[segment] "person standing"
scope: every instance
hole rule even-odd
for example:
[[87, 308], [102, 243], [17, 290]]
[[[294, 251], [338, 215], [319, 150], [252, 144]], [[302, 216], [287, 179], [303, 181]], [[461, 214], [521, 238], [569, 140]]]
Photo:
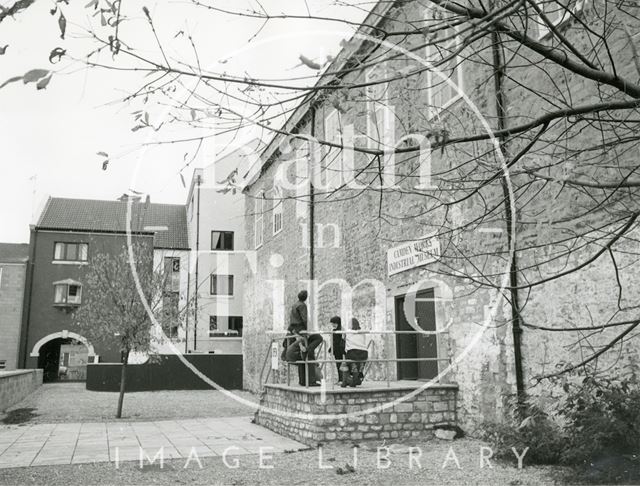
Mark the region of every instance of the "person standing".
[[[289, 338], [288, 347], [297, 347], [299, 351], [300, 360], [304, 360], [311, 361], [315, 360], [315, 350], [323, 340], [319, 334], [308, 334], [308, 311], [306, 301], [308, 297], [308, 293], [305, 289], [298, 293], [298, 300], [291, 308], [288, 331], [293, 338]], [[307, 366], [309, 375], [309, 386], [318, 386], [316, 370], [317, 364], [307, 365], [300, 363], [298, 366], [299, 384], [305, 387], [306, 383]], [[287, 356], [292, 357], [297, 355], [294, 349], [286, 352]], [[292, 359], [288, 358], [288, 361], [298, 361], [298, 359]]]
[[338, 315], [331, 317], [329, 322], [331, 323], [333, 332], [332, 337], [332, 345], [330, 351], [334, 357], [340, 383], [342, 381], [341, 370], [341, 365], [342, 365], [345, 353], [345, 336], [342, 332], [341, 319]]

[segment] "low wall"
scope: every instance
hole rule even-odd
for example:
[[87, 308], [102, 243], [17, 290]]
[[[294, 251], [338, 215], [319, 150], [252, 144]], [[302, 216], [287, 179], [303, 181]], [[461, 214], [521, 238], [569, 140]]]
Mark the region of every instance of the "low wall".
[[[175, 355], [158, 355], [148, 362], [143, 364], [128, 364], [127, 369], [127, 378], [126, 391], [132, 392], [139, 391], [180, 390], [211, 389], [212, 387], [198, 376], [182, 362], [180, 358], [184, 358], [206, 377], [225, 389], [242, 389], [242, 355], [202, 354], [188, 354], [180, 357]], [[99, 363], [87, 365], [86, 389], [93, 391], [119, 391], [120, 383], [121, 363]]]
[[0, 413], [13, 405], [14, 405], [33, 392], [42, 385], [43, 377], [43, 369], [35, 369], [33, 370], [19, 370], [4, 372], [0, 372]]
[[[414, 396], [378, 412], [355, 416], [354, 413], [399, 400], [424, 383], [387, 388], [383, 385], [364, 388], [350, 388], [321, 391], [317, 388], [309, 388], [272, 384], [265, 385], [260, 405], [271, 410], [260, 409], [256, 415], [256, 422], [278, 433], [309, 445], [336, 440], [394, 439], [414, 437], [431, 438], [435, 427], [439, 425], [456, 425], [457, 385], [437, 385], [420, 391]], [[318, 416], [328, 414], [350, 414], [342, 418], [322, 418]], [[308, 414], [305, 418], [288, 416], [281, 412]]]

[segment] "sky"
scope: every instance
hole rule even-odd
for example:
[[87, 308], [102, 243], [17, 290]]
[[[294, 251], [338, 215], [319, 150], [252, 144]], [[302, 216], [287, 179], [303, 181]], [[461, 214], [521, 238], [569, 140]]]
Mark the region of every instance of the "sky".
[[[62, 6], [68, 23], [65, 41], [61, 39], [57, 19], [49, 14], [54, 2], [37, 2], [27, 10], [0, 23], [0, 46], [8, 45], [5, 55], [0, 56], [0, 83], [35, 68], [52, 69], [56, 72], [46, 89], [37, 90], [33, 84], [11, 83], [0, 89], [0, 242], [28, 242], [30, 224], [35, 221], [48, 196], [112, 200], [131, 189], [150, 195], [152, 202], [184, 204], [193, 168], [211, 164], [218, 156], [233, 148], [228, 137], [213, 138], [200, 150], [190, 166], [184, 170], [185, 160], [191, 160], [196, 152], [194, 143], [156, 144], [160, 141], [203, 135], [204, 130], [164, 128], [157, 132], [150, 129], [131, 131], [134, 124], [131, 114], [139, 105], [122, 103], [121, 99], [147, 81], [141, 74], [86, 67], [79, 59], [96, 45], [86, 34], [86, 26], [100, 24], [81, 1]], [[198, 49], [201, 64], [214, 71], [273, 78], [315, 74], [297, 59], [302, 54], [311, 59], [321, 59], [338, 51], [340, 40], [351, 36], [354, 29], [341, 23], [291, 19], [271, 21], [261, 29], [262, 21], [207, 11], [186, 1], [165, 0], [147, 3], [123, 0], [123, 9], [131, 20], [121, 25], [121, 35], [149, 56], [160, 55], [141, 9], [143, 4], [148, 7], [169, 59], [193, 59], [191, 47], [179, 31], [190, 32]], [[264, 0], [260, 3], [272, 14], [284, 12], [305, 15], [308, 7], [313, 14], [361, 20], [370, 6], [356, 1], [349, 7], [336, 7], [330, 0]], [[72, 57], [52, 66], [47, 59], [53, 47], [64, 47]], [[252, 0], [214, 3], [237, 10], [251, 5]], [[257, 134], [246, 131], [234, 144], [250, 141]], [[96, 152], [107, 152], [111, 157], [106, 171], [102, 167], [103, 159]], [[150, 121], [157, 126], [166, 115], [157, 110]]]

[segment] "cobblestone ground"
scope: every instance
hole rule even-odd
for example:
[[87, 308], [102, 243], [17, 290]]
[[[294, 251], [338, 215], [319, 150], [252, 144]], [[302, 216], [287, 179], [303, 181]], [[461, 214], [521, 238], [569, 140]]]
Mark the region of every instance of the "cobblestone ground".
[[[114, 392], [100, 392], [86, 391], [84, 383], [54, 383], [45, 384], [32, 394], [8, 410], [4, 417], [0, 414], [0, 423], [17, 410], [33, 409], [29, 423], [90, 422], [114, 420], [117, 406], [118, 394]], [[182, 390], [178, 391], [137, 392], [124, 394], [123, 420], [136, 421], [149, 420], [244, 416], [253, 414], [253, 408], [230, 398], [215, 390]], [[234, 394], [250, 402], [257, 402], [257, 397], [247, 392], [233, 391]]]

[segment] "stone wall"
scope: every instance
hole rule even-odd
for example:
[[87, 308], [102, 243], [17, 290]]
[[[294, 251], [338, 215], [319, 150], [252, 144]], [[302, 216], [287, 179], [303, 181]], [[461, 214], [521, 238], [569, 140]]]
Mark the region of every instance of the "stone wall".
[[[361, 388], [346, 390], [327, 390], [325, 396], [317, 389], [298, 388], [269, 384], [265, 386], [260, 405], [268, 410], [260, 409], [256, 415], [256, 422], [278, 433], [314, 446], [319, 442], [340, 440], [394, 439], [414, 437], [430, 438], [437, 425], [456, 425], [457, 385], [437, 385], [421, 391], [401, 402], [394, 403], [416, 390], [417, 386], [386, 388]], [[368, 413], [356, 415], [360, 412], [393, 403], [389, 407]], [[322, 415], [336, 415], [323, 419]], [[285, 413], [296, 414], [301, 416], [290, 416]]]
[[4, 370], [14, 370], [18, 365], [18, 354], [21, 324], [22, 324], [22, 312], [24, 291], [25, 287], [26, 267], [26, 263], [0, 263], [0, 316], [1, 314], [0, 325], [0, 362], [4, 362]]
[[[502, 190], [499, 179], [471, 195], [446, 180], [488, 180], [502, 169], [489, 142], [452, 145], [431, 153], [434, 191], [425, 195], [411, 189], [416, 180], [398, 190], [315, 190], [313, 201], [285, 191], [285, 237], [264, 232], [264, 244], [257, 252], [257, 272], [247, 277], [252, 299], [244, 301], [249, 317], [245, 329], [251, 328], [244, 344], [244, 355], [257, 366], [247, 365], [245, 381], [258, 391], [257, 374], [268, 350], [264, 340], [274, 309], [272, 297], [264, 291], [281, 278], [287, 307], [295, 300], [294, 290], [315, 278], [317, 292], [311, 292], [310, 307], [314, 326], [324, 327], [331, 315], [338, 314], [342, 297], [350, 291], [352, 306], [346, 313], [358, 317], [365, 329], [392, 331], [397, 323], [393, 299], [417, 289], [431, 288], [444, 298], [435, 304], [439, 356], [451, 358], [439, 370], [460, 387], [458, 417], [465, 430], [505, 416], [516, 389], [511, 307], [499, 287], [507, 282], [508, 243]], [[524, 381], [529, 394], [558, 405], [563, 388], [539, 377], [577, 363], [627, 328], [613, 327], [585, 335], [570, 329], [636, 319], [634, 297], [640, 291], [637, 228], [615, 242], [610, 253], [597, 254], [638, 208], [637, 198], [618, 195], [604, 211], [590, 200], [605, 201], [605, 195], [563, 184], [562, 176], [582, 180], [599, 180], [608, 165], [633, 166], [638, 149], [630, 141], [613, 161], [599, 130], [572, 121], [551, 126], [539, 145], [511, 171], [518, 215], [517, 236], [521, 315], [525, 325], [522, 340]], [[553, 109], [548, 101], [571, 97], [571, 106], [598, 102], [600, 87], [523, 49], [511, 63], [506, 88], [508, 123], [511, 127]], [[431, 128], [446, 127], [450, 139], [485, 132], [476, 115], [461, 97], [453, 101], [430, 128], [428, 96], [426, 76], [390, 82], [387, 101], [395, 113], [394, 136], [399, 140], [409, 132], [427, 134]], [[482, 46], [464, 51], [459, 69], [465, 93], [491, 127], [496, 125], [491, 66], [482, 59]], [[390, 276], [386, 269], [387, 250], [401, 243], [422, 237], [436, 230], [443, 252], [440, 261]], [[640, 355], [638, 347], [621, 340], [612, 352], [597, 359], [597, 369], [616, 374], [638, 374]], [[356, 89], [340, 102], [342, 126], [350, 126], [358, 135], [366, 132], [367, 112]], [[325, 139], [325, 121], [335, 108], [335, 99], [316, 105], [312, 115], [302, 119], [295, 131]], [[275, 152], [247, 192], [249, 199], [273, 186], [278, 168], [291, 160], [290, 154]], [[621, 30], [610, 41], [621, 61], [618, 67], [622, 76], [633, 76], [633, 64], [625, 35]], [[375, 167], [364, 153], [354, 154], [354, 166], [364, 174], [357, 181], [364, 185], [376, 179]], [[375, 358], [394, 358], [397, 352], [394, 338], [377, 338]], [[589, 53], [589, 40], [578, 23], [566, 26], [566, 35]], [[547, 173], [556, 182], [532, 181], [525, 169], [550, 163]], [[419, 18], [415, 2], [408, 2], [387, 17]], [[319, 149], [322, 159], [312, 157], [312, 146], [307, 161], [331, 175], [326, 148]], [[415, 159], [398, 156], [395, 169], [400, 177], [416, 168]], [[356, 70], [345, 77], [344, 85], [356, 85], [364, 80], [364, 72]], [[371, 378], [386, 379], [392, 367], [372, 366]], [[431, 200], [461, 200], [445, 214]], [[377, 281], [382, 287], [386, 300], [376, 302], [374, 288], [366, 281]], [[248, 241], [254, 237], [253, 212], [246, 212]], [[309, 249], [308, 227], [312, 210], [316, 237]], [[513, 139], [508, 147], [514, 154], [529, 140]], [[276, 254], [284, 257], [286, 264], [281, 267], [271, 265]], [[294, 212], [294, 206], [307, 202], [306, 212]], [[585, 21], [595, 24], [599, 22], [589, 10]], [[528, 288], [527, 283], [548, 279]], [[389, 65], [399, 73], [403, 66]]]
[[2, 412], [20, 401], [35, 390], [42, 385], [43, 373], [42, 369], [34, 370], [20, 370], [5, 372], [0, 372], [0, 412]]

